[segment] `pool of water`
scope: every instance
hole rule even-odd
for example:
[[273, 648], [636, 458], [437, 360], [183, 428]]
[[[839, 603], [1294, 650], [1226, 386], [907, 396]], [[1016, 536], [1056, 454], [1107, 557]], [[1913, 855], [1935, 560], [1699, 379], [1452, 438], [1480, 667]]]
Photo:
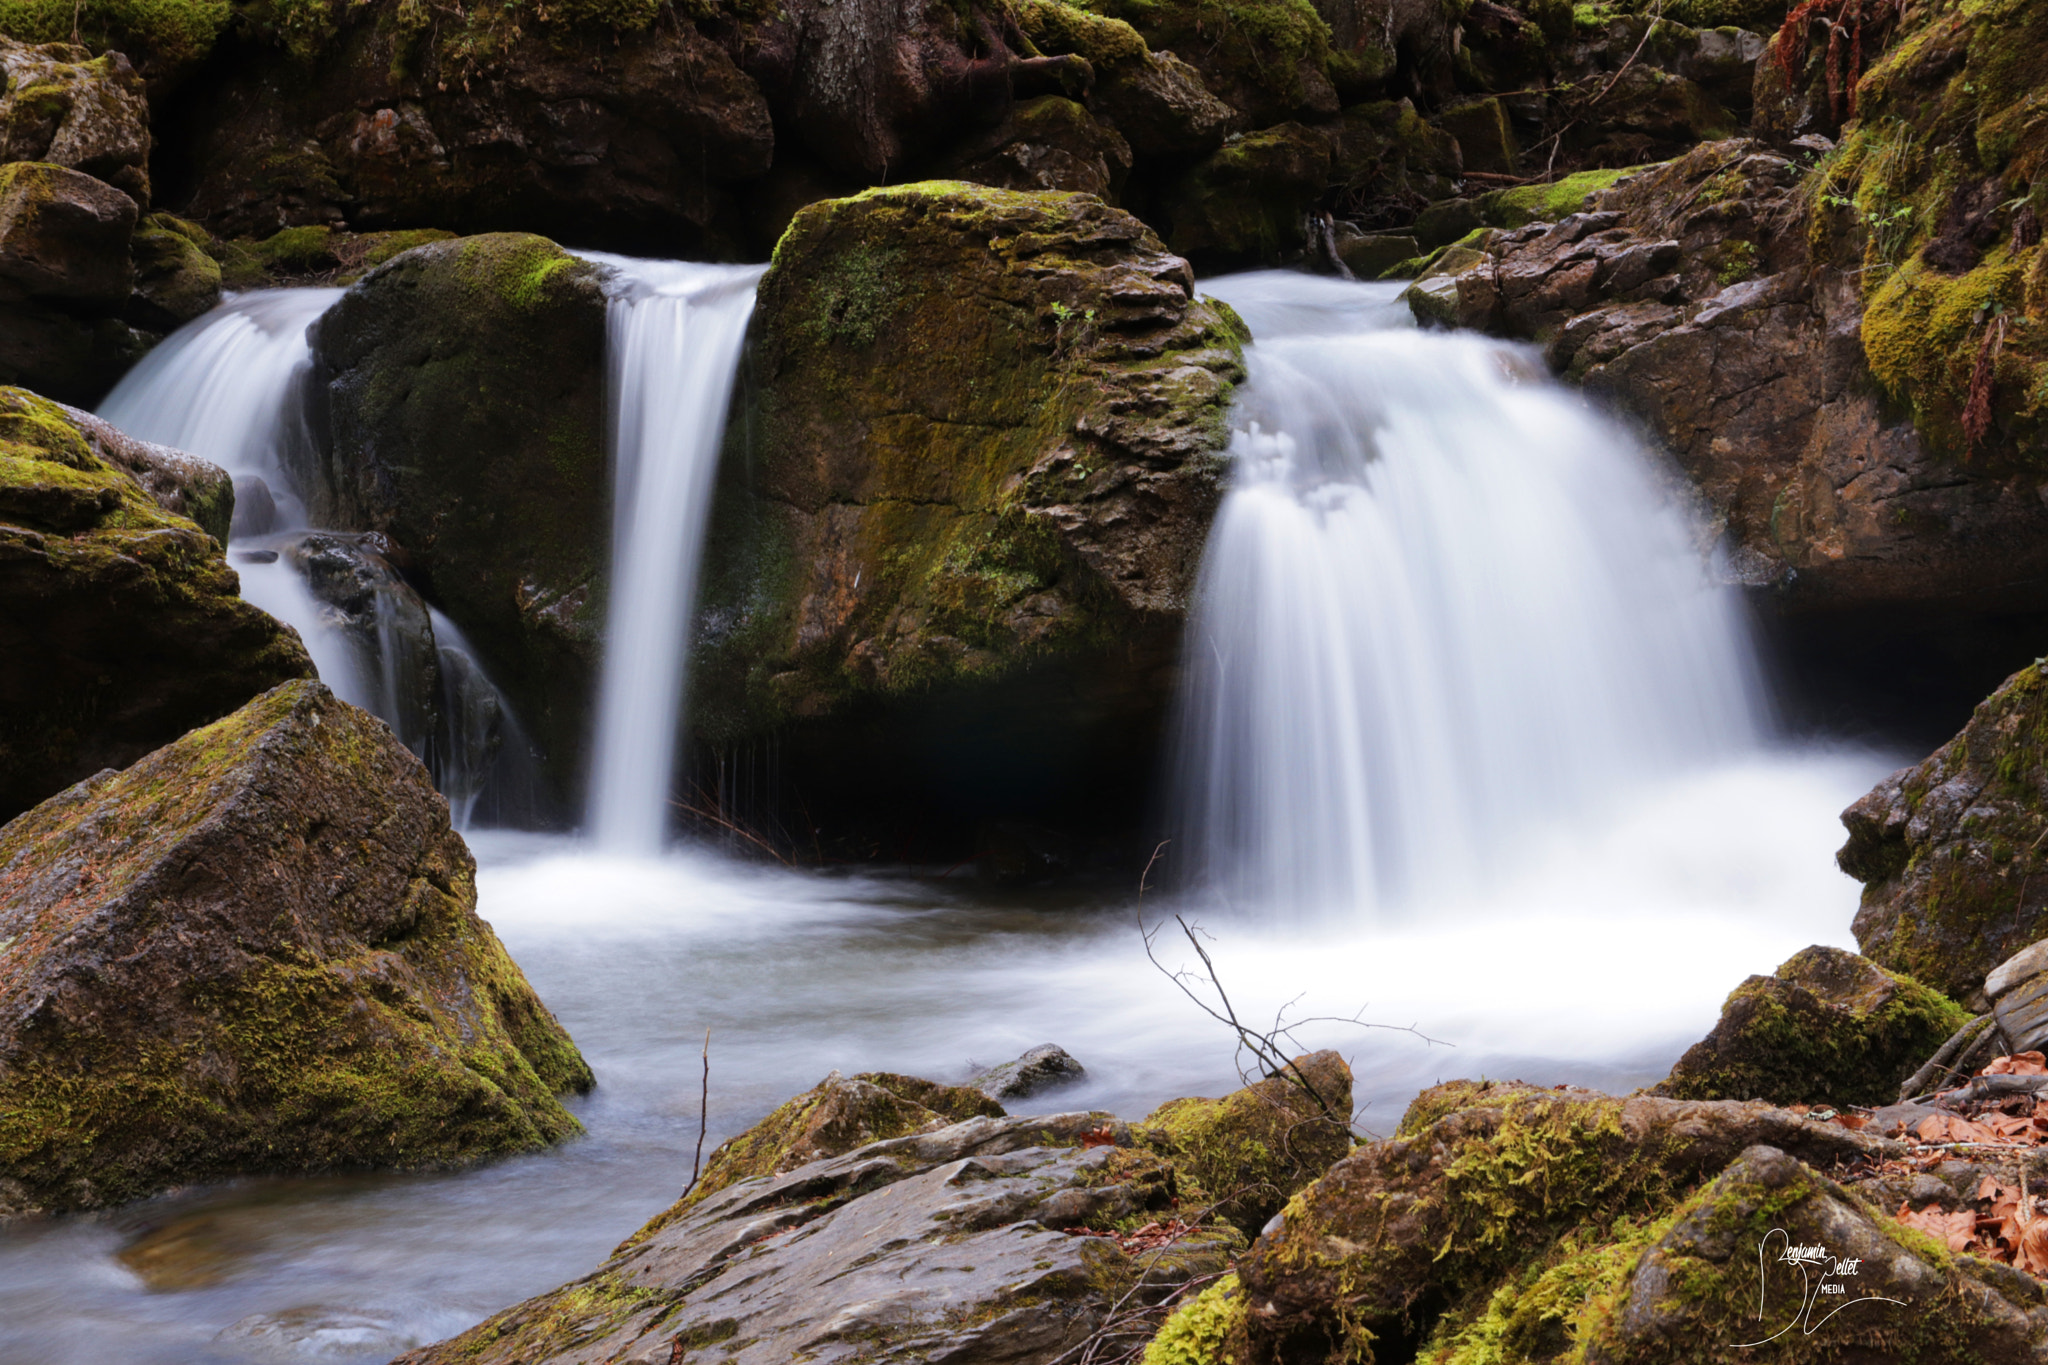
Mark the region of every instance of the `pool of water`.
[[[1090, 1068], [1086, 1083], [1044, 1099], [1041, 1108], [1103, 1107], [1134, 1119], [1174, 1095], [1219, 1093], [1238, 1084], [1231, 1038], [1147, 960], [1138, 925], [1180, 910], [1198, 925], [1243, 1018], [1353, 1016], [1427, 1035], [1325, 1022], [1302, 1027], [1302, 1045], [1339, 1047], [1354, 1063], [1362, 1129], [1387, 1132], [1416, 1091], [1440, 1079], [1481, 1075], [1626, 1089], [1653, 1080], [1711, 1024], [1728, 990], [1813, 942], [1847, 945], [1857, 887], [1834, 868], [1839, 810], [1895, 765], [1870, 753], [1807, 749], [1754, 758], [1652, 790], [1624, 793], [1594, 835], [1539, 830], [1513, 860], [1519, 875], [1466, 903], [1414, 906], [1368, 933], [1336, 922], [1273, 933], [1251, 909], [1137, 897], [1134, 884], [1005, 893], [932, 873], [810, 872], [742, 864], [700, 850], [640, 861], [601, 857], [570, 837], [475, 834], [481, 909], [592, 1062], [600, 1086], [574, 1105], [589, 1134], [553, 1151], [457, 1173], [258, 1180], [181, 1192], [112, 1213], [0, 1228], [0, 1360], [12, 1365], [209, 1365], [276, 1359], [370, 1363], [461, 1330], [496, 1309], [585, 1273], [686, 1184], [697, 1133], [701, 1048], [710, 1029], [710, 1143], [739, 1130], [830, 1071], [894, 1070], [954, 1081], [1040, 1042], [1059, 1042]], [[1168, 970], [1196, 963], [1171, 921], [1156, 950]]]

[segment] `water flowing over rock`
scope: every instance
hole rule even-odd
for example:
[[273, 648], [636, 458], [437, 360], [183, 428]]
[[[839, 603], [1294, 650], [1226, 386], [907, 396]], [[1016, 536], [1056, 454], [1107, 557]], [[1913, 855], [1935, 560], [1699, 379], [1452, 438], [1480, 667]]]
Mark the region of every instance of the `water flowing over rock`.
[[[1187, 267], [1136, 220], [1084, 195], [1014, 193], [943, 182], [876, 191], [804, 210], [760, 285], [752, 389], [710, 541], [694, 690], [698, 728], [716, 743], [777, 733], [787, 783], [834, 834], [889, 810], [928, 812], [933, 830], [993, 816], [1035, 817], [1049, 800], [1067, 808], [1142, 785], [1176, 631], [1219, 486], [1223, 411], [1239, 369], [1241, 335], [1227, 313], [1196, 298]], [[983, 763], [978, 784], [1012, 806], [995, 809], [959, 781], [961, 763]], [[977, 757], [944, 757], [947, 732]]]
[[659, 852], [667, 827], [700, 565], [732, 390], [760, 269], [593, 256], [610, 268], [606, 353], [614, 483], [605, 649], [596, 707], [588, 823], [596, 840], [615, 851]]
[[1408, 898], [1480, 889], [1514, 865], [1509, 850], [1542, 831], [1600, 818], [1630, 785], [1744, 752], [1763, 734], [1761, 688], [1736, 597], [1710, 580], [1685, 517], [1658, 488], [1647, 452], [1528, 369], [1524, 355], [1477, 338], [1415, 333], [1393, 301], [1399, 288], [1260, 273], [1211, 282], [1251, 323], [1250, 380], [1233, 418], [1233, 486], [1210, 537], [1190, 636], [1176, 759], [1177, 875], [1281, 916], [1397, 914]]
[[474, 864], [419, 763], [382, 724], [310, 681], [286, 684], [118, 773], [104, 772], [17, 818], [0, 833], [0, 1210], [104, 1207], [179, 1183], [245, 1173], [445, 1164], [546, 1145], [580, 1130], [555, 1095], [591, 1087], [590, 1071], [475, 910]]
[[218, 718], [265, 689], [312, 672], [306, 652], [292, 631], [237, 597], [237, 581], [214, 535], [163, 505], [178, 505], [217, 524], [228, 505], [218, 470], [198, 470], [198, 462], [156, 452], [21, 390], [0, 390], [0, 557], [0, 816], [10, 817], [103, 767], [124, 765], [191, 728]]
[[[462, 829], [481, 808], [491, 817], [529, 823], [548, 810], [528, 741], [461, 630], [425, 602], [399, 569], [405, 553], [379, 531], [305, 531], [309, 510], [300, 490], [323, 468], [323, 397], [314, 387], [308, 330], [342, 294], [336, 289], [253, 290], [193, 321], [158, 348], [110, 393], [96, 428], [117, 435], [113, 423], [218, 457], [233, 474], [237, 500], [232, 521], [214, 531], [231, 539], [230, 557], [241, 569], [243, 596], [299, 630], [323, 678], [339, 696], [378, 715], [424, 760]], [[339, 516], [330, 499], [321, 499], [320, 512]], [[120, 437], [125, 446], [143, 450], [147, 444]]]

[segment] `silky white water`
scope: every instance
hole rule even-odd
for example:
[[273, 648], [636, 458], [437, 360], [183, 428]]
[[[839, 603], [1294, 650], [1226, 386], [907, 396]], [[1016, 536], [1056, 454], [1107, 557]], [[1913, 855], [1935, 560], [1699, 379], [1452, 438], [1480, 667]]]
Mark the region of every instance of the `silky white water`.
[[[103, 402], [98, 414], [131, 436], [179, 449], [219, 465], [237, 481], [239, 494], [251, 478], [261, 481], [278, 505], [277, 531], [306, 525], [304, 507], [282, 462], [283, 443], [300, 437], [286, 427], [299, 414], [290, 396], [313, 361], [307, 331], [345, 292], [331, 287], [263, 290], [235, 295], [167, 337], [125, 376]], [[281, 558], [259, 554], [233, 556], [244, 598], [298, 630], [322, 680], [345, 700], [375, 712], [378, 700], [376, 682], [308, 589], [302, 576]]]
[[[710, 1141], [714, 1145], [828, 1072], [885, 1069], [951, 1080], [1045, 1040], [1061, 1043], [1091, 1069], [1088, 1084], [1042, 1098], [1040, 1108], [1101, 1107], [1137, 1119], [1166, 1098], [1233, 1088], [1230, 1040], [1148, 966], [1136, 937], [1132, 886], [1014, 894], [903, 874], [832, 875], [739, 865], [685, 850], [652, 859], [615, 858], [569, 838], [478, 834], [480, 909], [594, 1066], [599, 1088], [573, 1105], [589, 1134], [552, 1151], [463, 1172], [253, 1181], [166, 1197], [102, 1215], [0, 1229], [0, 1360], [38, 1365], [239, 1365], [260, 1361], [383, 1362], [400, 1350], [453, 1334], [513, 1301], [583, 1276], [686, 1183], [697, 1129], [698, 1049], [711, 1028]], [[1850, 752], [1765, 752], [1664, 783], [1603, 828], [1560, 840], [1481, 903], [1387, 928], [1358, 924], [1302, 929], [1210, 918], [1211, 949], [1240, 1009], [1260, 1018], [1299, 995], [1299, 1014], [1349, 1014], [1418, 1028], [1452, 1048], [1404, 1034], [1325, 1026], [1304, 1032], [1303, 1044], [1337, 1046], [1354, 1062], [1365, 1130], [1389, 1132], [1414, 1091], [1439, 1079], [1481, 1075], [1626, 1088], [1652, 1080], [1710, 1026], [1728, 989], [1815, 941], [1847, 945], [1857, 889], [1831, 862], [1842, 835], [1834, 814], [1885, 772], [1885, 760]], [[1166, 966], [1191, 964], [1192, 952], [1162, 940]], [[1169, 907], [1155, 892], [1144, 900], [1151, 917]]]
[[1185, 651], [1187, 680], [1179, 728], [1177, 870], [1262, 915], [1388, 922], [1404, 908], [1487, 894], [1565, 833], [1595, 830], [1657, 782], [1756, 750], [1765, 732], [1765, 709], [1738, 598], [1712, 580], [1689, 524], [1653, 480], [1647, 455], [1623, 428], [1550, 379], [1532, 353], [1474, 335], [1416, 331], [1390, 287], [1271, 272], [1211, 280], [1203, 289], [1237, 307], [1255, 334], [1234, 419], [1232, 485], [1210, 535]]
[[612, 574], [596, 715], [588, 825], [599, 845], [618, 852], [656, 853], [665, 838], [699, 566], [728, 406], [757, 284], [766, 267], [654, 261], [584, 253], [615, 270], [609, 289], [607, 339], [614, 491]]

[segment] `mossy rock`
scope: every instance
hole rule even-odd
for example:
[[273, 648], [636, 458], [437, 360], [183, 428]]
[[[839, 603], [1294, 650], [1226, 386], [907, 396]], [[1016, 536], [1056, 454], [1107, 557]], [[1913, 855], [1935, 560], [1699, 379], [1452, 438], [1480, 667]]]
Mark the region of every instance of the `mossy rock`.
[[620, 1250], [644, 1241], [714, 1195], [742, 1181], [784, 1174], [815, 1161], [844, 1154], [873, 1142], [935, 1130], [976, 1117], [1004, 1117], [1003, 1107], [978, 1091], [893, 1073], [864, 1073], [848, 1079], [835, 1071], [812, 1089], [784, 1103], [746, 1131], [725, 1141], [711, 1153], [698, 1179], [675, 1204], [639, 1229]]
[[[91, 419], [22, 390], [0, 388], [0, 640], [0, 818], [9, 818], [101, 768], [128, 764], [193, 727], [215, 720], [279, 682], [313, 675], [313, 666], [296, 634], [241, 598], [217, 536], [162, 504], [168, 502], [224, 531], [233, 495], [219, 471], [162, 469], [157, 456]], [[155, 497], [141, 478], [160, 484]]]
[[1801, 951], [1769, 976], [1751, 976], [1730, 994], [1714, 1031], [1686, 1052], [1655, 1092], [1687, 1099], [1763, 1099], [1774, 1103], [1877, 1107], [1896, 1100], [1900, 1084], [1970, 1018], [1969, 1013], [1935, 990], [1841, 949], [1816, 946]]
[[2010, 677], [1977, 708], [1964, 731], [1921, 763], [1891, 775], [1842, 814], [1849, 838], [1837, 856], [1842, 869], [1866, 884], [1853, 928], [1865, 956], [1893, 971], [1905, 973], [1960, 1000], [1970, 1000], [1993, 968], [2019, 950], [2048, 936], [2048, 850], [2040, 837], [2048, 812], [2048, 683], [2039, 666], [2031, 665]]
[[787, 788], [806, 792], [805, 828], [833, 831], [919, 807], [924, 825], [968, 837], [982, 818], [1044, 819], [1039, 807], [989, 806], [1000, 792], [1024, 789], [1073, 818], [1144, 771], [1166, 696], [1152, 667], [1177, 638], [1211, 515], [1221, 496], [1228, 399], [1241, 372], [1242, 330], [1218, 307], [1196, 297], [1190, 269], [1137, 219], [1085, 194], [1004, 191], [957, 182], [923, 182], [810, 205], [796, 216], [759, 288], [743, 402], [732, 421], [707, 550], [691, 692], [697, 736], [725, 746], [777, 734]]
[[1204, 1205], [1219, 1201], [1222, 1216], [1254, 1236], [1292, 1197], [1350, 1151], [1351, 1073], [1341, 1056], [1327, 1050], [1293, 1059], [1288, 1075], [1266, 1078], [1220, 1099], [1190, 1098], [1169, 1101], [1146, 1118], [1141, 1126], [1149, 1144], [1173, 1163], [1187, 1192], [1183, 1196]]
[[120, 51], [90, 57], [86, 49], [62, 41], [33, 46], [13, 40], [26, 35], [7, 21], [7, 11], [15, 6], [0, 0], [0, 72], [4, 71], [4, 88], [0, 88], [0, 162], [51, 162], [85, 173], [116, 187], [142, 205], [149, 204], [150, 111], [143, 81]]
[[1338, 96], [1329, 78], [1330, 27], [1307, 0], [1089, 0], [1082, 8], [1128, 23], [1153, 50], [1173, 52], [1196, 67], [1209, 90], [1242, 113], [1252, 129], [1297, 118], [1327, 118], [1338, 113]]
[[1296, 123], [1286, 123], [1237, 138], [1185, 175], [1167, 195], [1165, 211], [1171, 222], [1169, 240], [1174, 250], [1206, 269], [1275, 264], [1304, 248], [1303, 217], [1322, 195], [1331, 177], [1334, 163], [1331, 139], [1319, 130]]
[[[609, 554], [611, 484], [605, 437], [605, 270], [531, 234], [497, 234], [414, 245], [362, 277], [317, 324], [312, 340], [327, 396], [332, 440], [324, 459], [294, 471], [314, 524], [381, 532], [406, 552], [424, 592], [462, 628], [548, 760], [559, 791], [573, 783], [587, 738]], [[339, 246], [323, 236], [319, 251], [352, 250], [361, 237]]]
[[129, 305], [131, 314], [140, 313], [146, 321], [169, 330], [204, 314], [219, 303], [222, 292], [222, 267], [169, 215], [153, 215], [139, 224], [130, 244], [134, 270], [134, 293]]
[[0, 1208], [7, 1212], [112, 1206], [175, 1185], [245, 1174], [442, 1165], [540, 1147], [581, 1130], [555, 1096], [592, 1085], [590, 1070], [476, 911], [474, 866], [422, 764], [378, 720], [334, 698], [321, 683], [287, 683], [132, 765], [77, 785], [0, 828]]
[[[1595, 1284], [1627, 1271], [1657, 1224], [1746, 1149], [1767, 1141], [1815, 1165], [1828, 1166], [1887, 1150], [1882, 1140], [1754, 1102], [1691, 1102], [1646, 1096], [1619, 1099], [1565, 1086], [1459, 1081], [1426, 1090], [1410, 1107], [1393, 1138], [1360, 1147], [1296, 1196], [1238, 1264], [1246, 1349], [1230, 1360], [1372, 1359], [1373, 1343], [1394, 1335], [1413, 1341], [1441, 1326], [1433, 1346], [1485, 1322], [1496, 1295], [1533, 1293], [1547, 1274], [1556, 1277], [1533, 1299], [1522, 1352], [1454, 1357], [1463, 1362], [1556, 1358], [1567, 1341], [1552, 1339], [1540, 1320], [1575, 1316]], [[1495, 1314], [1492, 1349], [1502, 1350], [1500, 1314]]]
[[0, 32], [29, 44], [66, 45], [75, 34], [86, 50], [74, 49], [82, 61], [92, 52], [117, 53], [136, 63], [154, 87], [168, 89], [192, 73], [209, 54], [228, 25], [235, 6], [229, 0], [53, 0], [0, 0]]
[[[2048, 209], [2048, 140], [2038, 135], [2048, 71], [2048, 10], [2021, 0], [1993, 0], [1956, 9], [1910, 8], [1889, 50], [1858, 86], [1858, 118], [1813, 175], [1814, 241], [1824, 244], [1843, 223], [1857, 228], [1844, 239], [1861, 246], [1860, 258], [1832, 262], [1855, 271], [1867, 298], [1861, 338], [1873, 374], [1891, 397], [1906, 407], [1928, 445], [1948, 459], [2022, 463], [2038, 473], [2048, 440], [2048, 253], [2040, 245], [2039, 221]], [[1973, 394], [1980, 395], [1981, 419], [1969, 420]]]

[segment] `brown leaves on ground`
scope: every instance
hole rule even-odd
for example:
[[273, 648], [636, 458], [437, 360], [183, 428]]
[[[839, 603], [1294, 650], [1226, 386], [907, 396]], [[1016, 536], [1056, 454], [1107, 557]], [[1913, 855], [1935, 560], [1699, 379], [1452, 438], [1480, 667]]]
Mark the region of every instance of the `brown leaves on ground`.
[[2013, 1265], [2037, 1276], [2048, 1276], [2048, 1213], [2040, 1208], [2040, 1198], [2026, 1189], [2024, 1180], [2019, 1188], [2009, 1187], [1988, 1174], [1981, 1180], [1970, 1207], [1945, 1212], [1938, 1204], [1916, 1211], [1903, 1204], [1895, 1216], [1900, 1222], [1942, 1240], [1951, 1252], [1967, 1253]]
[[[1899, 1222], [1936, 1238], [1955, 1253], [1968, 1253], [2010, 1265], [2048, 1279], [2048, 1213], [2023, 1180], [2017, 1189], [1985, 1174], [1966, 1206], [1950, 1211], [1936, 1202], [1916, 1211], [1904, 1202], [1895, 1215]], [[2048, 1147], [2048, 1100], [2033, 1094], [2015, 1094], [1959, 1104], [1954, 1112], [1927, 1113], [1897, 1135], [1925, 1149], [1907, 1161], [1882, 1163], [1905, 1170], [1927, 1170], [1945, 1160], [1954, 1144], [1999, 1148]], [[2048, 1076], [2048, 1057], [2039, 1051], [1996, 1058], [1976, 1075]], [[1849, 1116], [1835, 1116], [1835, 1121], [1860, 1128], [1868, 1123], [1848, 1124]]]
[[1196, 1230], [1194, 1226], [1178, 1218], [1171, 1218], [1163, 1222], [1151, 1222], [1129, 1233], [1125, 1233], [1081, 1227], [1060, 1229], [1068, 1235], [1114, 1239], [1127, 1254], [1136, 1255], [1157, 1250], [1183, 1238]]

